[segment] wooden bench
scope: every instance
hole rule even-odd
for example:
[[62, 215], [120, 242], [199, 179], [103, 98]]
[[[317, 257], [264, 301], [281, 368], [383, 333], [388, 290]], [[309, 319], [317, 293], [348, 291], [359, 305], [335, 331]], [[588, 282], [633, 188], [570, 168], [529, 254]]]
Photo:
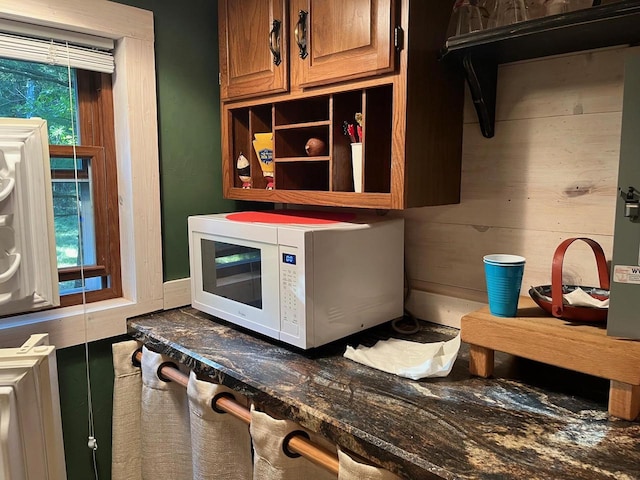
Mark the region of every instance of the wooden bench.
[[494, 352], [499, 351], [610, 380], [608, 410], [610, 415], [627, 420], [635, 420], [640, 413], [640, 341], [620, 339], [607, 336], [605, 326], [578, 324], [550, 317], [529, 298], [521, 297], [518, 312], [515, 318], [502, 318], [491, 315], [487, 307], [463, 316], [461, 322], [461, 340], [470, 345], [470, 373], [485, 378], [492, 375], [494, 367]]

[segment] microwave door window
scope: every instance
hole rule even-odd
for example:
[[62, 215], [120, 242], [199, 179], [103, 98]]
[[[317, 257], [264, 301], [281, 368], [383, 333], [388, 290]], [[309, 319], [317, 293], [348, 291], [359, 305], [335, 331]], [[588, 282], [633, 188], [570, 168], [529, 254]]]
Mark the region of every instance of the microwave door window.
[[262, 310], [261, 249], [205, 239], [201, 239], [202, 265], [202, 288], [206, 292], [257, 308]]

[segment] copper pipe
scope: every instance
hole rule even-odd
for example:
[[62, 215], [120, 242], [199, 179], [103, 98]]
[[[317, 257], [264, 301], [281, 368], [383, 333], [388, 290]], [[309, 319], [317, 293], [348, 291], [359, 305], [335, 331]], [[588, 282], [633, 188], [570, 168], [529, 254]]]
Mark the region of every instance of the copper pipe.
[[[336, 455], [328, 450], [315, 444], [302, 435], [296, 434], [290, 436], [285, 448], [292, 452], [296, 453], [313, 463], [323, 468], [338, 476], [339, 464], [338, 459]], [[233, 399], [225, 396], [221, 396], [216, 400], [215, 407], [227, 413], [249, 425], [251, 420], [251, 415], [250, 410]], [[179, 370], [169, 365], [165, 365], [160, 369], [160, 373], [166, 378], [186, 388], [188, 384], [188, 376]], [[138, 351], [134, 357], [137, 362], [141, 362], [142, 356], [142, 352]]]
[[339, 464], [337, 456], [333, 453], [315, 444], [305, 437], [301, 435], [292, 435], [285, 446], [289, 451], [297, 453], [311, 462], [329, 471], [337, 476], [339, 469]]

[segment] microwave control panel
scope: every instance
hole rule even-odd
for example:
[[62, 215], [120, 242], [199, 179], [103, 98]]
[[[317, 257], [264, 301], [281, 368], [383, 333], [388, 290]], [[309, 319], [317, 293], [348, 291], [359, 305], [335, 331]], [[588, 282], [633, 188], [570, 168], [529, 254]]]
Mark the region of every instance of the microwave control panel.
[[302, 286], [299, 273], [301, 268], [297, 247], [279, 246], [280, 286], [280, 305], [281, 331], [288, 334], [296, 337], [300, 335], [300, 321], [302, 321], [304, 305], [301, 299]]

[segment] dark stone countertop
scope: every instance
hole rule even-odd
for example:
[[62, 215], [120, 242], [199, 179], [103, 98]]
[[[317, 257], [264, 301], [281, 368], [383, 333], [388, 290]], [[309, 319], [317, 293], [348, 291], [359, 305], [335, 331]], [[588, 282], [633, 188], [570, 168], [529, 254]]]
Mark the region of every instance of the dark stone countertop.
[[[452, 372], [446, 378], [412, 381], [363, 366], [342, 357], [346, 344], [373, 344], [378, 338], [403, 337], [393, 333], [388, 324], [312, 351], [305, 352], [250, 333], [188, 307], [131, 318], [128, 322], [129, 333], [154, 351], [165, 354], [193, 369], [197, 374], [226, 385], [248, 396], [258, 405], [292, 420], [342, 446], [408, 479], [573, 479], [640, 479], [640, 423], [610, 418], [607, 412], [608, 381], [528, 361], [496, 352], [495, 379], [472, 378], [468, 372], [468, 348], [464, 343]], [[447, 340], [457, 334], [457, 330], [421, 321], [422, 331], [408, 339], [425, 342]]]

